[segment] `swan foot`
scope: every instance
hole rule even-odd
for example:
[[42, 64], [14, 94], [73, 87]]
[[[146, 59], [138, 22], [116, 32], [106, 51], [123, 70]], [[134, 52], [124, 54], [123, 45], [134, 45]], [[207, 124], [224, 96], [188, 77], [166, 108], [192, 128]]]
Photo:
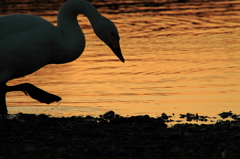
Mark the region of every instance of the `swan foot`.
[[61, 97], [55, 95], [47, 92], [29, 83], [22, 83], [24, 84], [20, 84], [15, 86], [8, 86], [8, 90], [7, 90], [8, 92], [15, 91], [22, 91], [27, 95], [36, 100], [42, 103], [51, 104], [49, 103], [57, 102], [61, 100]]
[[5, 83], [1, 83], [0, 86], [0, 115], [7, 115], [8, 113], [6, 103], [6, 97], [7, 87]]

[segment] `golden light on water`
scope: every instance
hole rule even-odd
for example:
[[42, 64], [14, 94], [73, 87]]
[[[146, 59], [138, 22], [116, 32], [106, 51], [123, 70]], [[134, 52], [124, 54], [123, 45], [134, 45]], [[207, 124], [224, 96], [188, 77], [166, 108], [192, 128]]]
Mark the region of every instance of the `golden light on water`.
[[[162, 6], [167, 10], [127, 13], [110, 14], [104, 13], [105, 16], [114, 21], [120, 33], [122, 51], [126, 61], [124, 64], [119, 61], [107, 46], [104, 45], [94, 34], [87, 19], [81, 16], [78, 18], [86, 37], [87, 43], [85, 51], [79, 59], [71, 63], [60, 65], [49, 65], [31, 75], [18, 79], [9, 82], [10, 85], [26, 82], [31, 83], [47, 91], [60, 96], [63, 99], [59, 105], [53, 103], [49, 106], [37, 102], [19, 92], [8, 93], [7, 100], [9, 108], [9, 113], [17, 113], [20, 111], [26, 113], [42, 113], [51, 114], [55, 116], [92, 115], [96, 116], [110, 110], [112, 110], [121, 115], [131, 115], [148, 114], [152, 116], [160, 115], [163, 111], [168, 114], [174, 113], [177, 114], [189, 112], [212, 116], [223, 111], [231, 111], [235, 113], [240, 113], [240, 86], [239, 82], [240, 76], [240, 21], [239, 19], [240, 1], [226, 1], [224, 2], [204, 2], [199, 7], [199, 3], [171, 3]], [[42, 17], [52, 22], [56, 25], [56, 15], [52, 16], [50, 10], [49, 13]], [[235, 3], [232, 6], [228, 3]]]

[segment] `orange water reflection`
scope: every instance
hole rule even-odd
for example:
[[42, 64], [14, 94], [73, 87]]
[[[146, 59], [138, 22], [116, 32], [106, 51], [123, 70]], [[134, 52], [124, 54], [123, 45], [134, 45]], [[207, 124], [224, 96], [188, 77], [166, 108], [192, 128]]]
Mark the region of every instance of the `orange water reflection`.
[[[96, 116], [110, 110], [113, 110], [121, 115], [131, 115], [148, 114], [152, 116], [156, 116], [164, 112], [168, 114], [177, 114], [189, 112], [203, 115], [216, 116], [217, 113], [230, 110], [235, 113], [240, 113], [240, 86], [239, 82], [240, 78], [240, 24], [239, 15], [240, 5], [237, 3], [233, 8], [227, 9], [222, 6], [211, 8], [206, 8], [202, 7], [198, 9], [188, 7], [185, 3], [185, 9], [180, 10], [176, 9], [158, 12], [147, 12], [112, 14], [105, 14], [105, 16], [113, 20], [119, 29], [121, 36], [121, 41], [122, 51], [125, 57], [126, 61], [123, 65], [109, 49], [94, 35], [87, 18], [80, 16], [79, 20], [87, 39], [87, 46], [82, 56], [77, 60], [71, 63], [62, 65], [50, 65], [33, 74], [26, 77], [15, 80], [9, 82], [9, 85], [25, 82], [30, 82], [45, 90], [62, 97], [61, 104], [52, 104], [48, 106], [37, 102], [19, 92], [13, 92], [8, 94], [9, 113], [17, 113], [20, 111], [26, 113], [44, 113], [56, 116], [89, 115]], [[43, 16], [50, 21], [55, 22], [55, 16]], [[174, 5], [170, 7], [180, 8], [184, 6]]]

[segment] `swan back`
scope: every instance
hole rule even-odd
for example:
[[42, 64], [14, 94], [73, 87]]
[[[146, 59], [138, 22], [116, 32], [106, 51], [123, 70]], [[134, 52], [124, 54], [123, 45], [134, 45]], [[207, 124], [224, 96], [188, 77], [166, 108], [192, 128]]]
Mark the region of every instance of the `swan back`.
[[44, 19], [43, 18], [28, 14], [10, 14], [12, 15], [0, 16], [0, 40], [6, 37], [17, 34], [19, 33], [28, 31], [44, 24], [45, 25], [47, 24], [51, 26], [52, 25], [47, 23], [50, 23]]

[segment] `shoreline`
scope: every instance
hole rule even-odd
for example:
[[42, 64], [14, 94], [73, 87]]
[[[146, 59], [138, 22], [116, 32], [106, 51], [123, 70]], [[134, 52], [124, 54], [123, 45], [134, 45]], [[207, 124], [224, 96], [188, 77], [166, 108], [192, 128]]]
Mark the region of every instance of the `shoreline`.
[[147, 115], [139, 116], [122, 117], [117, 115], [113, 111], [109, 111], [98, 118], [94, 118], [90, 116], [82, 117], [56, 118], [45, 115], [25, 114], [20, 113], [10, 118], [2, 116], [0, 119], [0, 143], [1, 147], [0, 152], [0, 158], [37, 158], [79, 158], [83, 159], [88, 158], [163, 158], [183, 158], [187, 159], [194, 158], [209, 158], [213, 159], [221, 158], [234, 159], [240, 156], [239, 148], [240, 140], [240, 121], [219, 121], [213, 124], [177, 124], [168, 128], [163, 118], [152, 118]]
[[[93, 114], [86, 112], [82, 114], [76, 113], [77, 114], [72, 113], [68, 114], [51, 114], [51, 112], [41, 111], [43, 112], [39, 111], [36, 113], [31, 113], [34, 111], [23, 111], [23, 112], [19, 110], [19, 113], [13, 113], [9, 114], [9, 118], [13, 118], [21, 114], [32, 116], [46, 115], [50, 118], [73, 118], [78, 117], [82, 118], [89, 117], [97, 120], [102, 118], [104, 115], [112, 112], [112, 119], [119, 118], [128, 118], [133, 117], [148, 116], [149, 118], [156, 119], [161, 118], [165, 120], [163, 121], [169, 125], [174, 125], [179, 123], [194, 124], [213, 124], [219, 121], [229, 121], [240, 120], [240, 115], [234, 114], [237, 112], [233, 112], [231, 111], [218, 113], [210, 115], [199, 113], [194, 113], [190, 112], [184, 113], [167, 113], [163, 112], [158, 114], [153, 115], [147, 114], [149, 113], [143, 114], [126, 114], [116, 113], [113, 111], [106, 111], [105, 113], [101, 114], [102, 112], [95, 113]], [[221, 116], [221, 114], [227, 114], [229, 115], [225, 115]]]

